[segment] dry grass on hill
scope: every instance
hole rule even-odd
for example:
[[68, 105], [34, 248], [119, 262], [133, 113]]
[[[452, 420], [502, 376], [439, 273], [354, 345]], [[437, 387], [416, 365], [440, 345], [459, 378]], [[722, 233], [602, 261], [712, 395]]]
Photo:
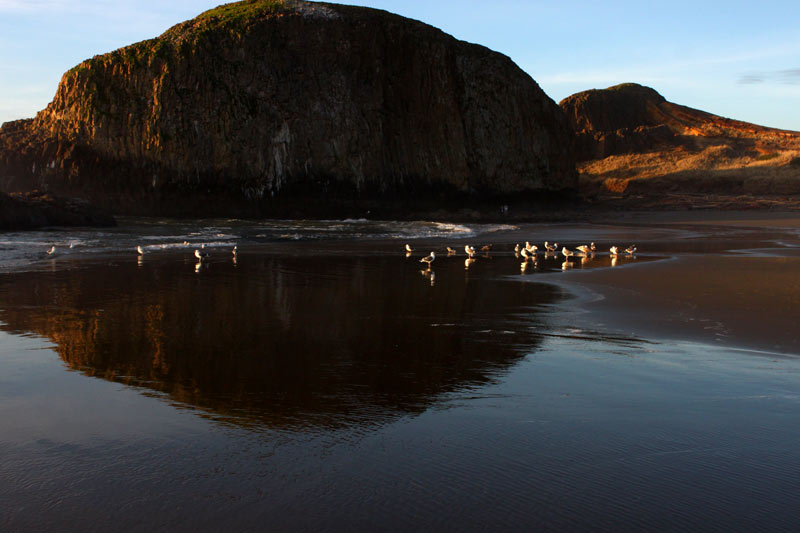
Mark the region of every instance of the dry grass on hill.
[[682, 148], [674, 148], [644, 153], [616, 155], [579, 164], [581, 191], [590, 196], [629, 195], [656, 195], [666, 193], [693, 193], [739, 195], [800, 195], [800, 149], [767, 151], [753, 151], [743, 152], [725, 144], [712, 144], [697, 152], [690, 152]]

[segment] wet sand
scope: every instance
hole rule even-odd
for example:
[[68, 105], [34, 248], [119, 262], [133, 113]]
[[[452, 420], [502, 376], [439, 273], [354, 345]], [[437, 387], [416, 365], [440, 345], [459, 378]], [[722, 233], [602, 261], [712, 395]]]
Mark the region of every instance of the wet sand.
[[[572, 271], [556, 281], [574, 293], [579, 311], [574, 320], [588, 328], [614, 330], [639, 337], [697, 341], [764, 351], [800, 355], [800, 216], [788, 216], [783, 213], [723, 212], [679, 213], [629, 214], [616, 222], [627, 229], [627, 242], [639, 242], [639, 258], [654, 254], [664, 255], [667, 259], [644, 263], [629, 260], [618, 268]], [[663, 233], [670, 228], [678, 230], [671, 234]]]

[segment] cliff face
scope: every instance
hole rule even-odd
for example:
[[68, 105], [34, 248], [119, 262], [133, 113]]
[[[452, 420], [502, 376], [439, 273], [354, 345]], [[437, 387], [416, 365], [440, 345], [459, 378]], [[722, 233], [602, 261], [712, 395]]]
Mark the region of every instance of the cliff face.
[[283, 197], [374, 197], [497, 194], [573, 189], [577, 184], [569, 125], [559, 109], [509, 58], [480, 46], [459, 41], [430, 26], [378, 10], [307, 2], [260, 0], [224, 5], [176, 26], [158, 37], [86, 61], [64, 74], [52, 103], [31, 122], [7, 123], [0, 133], [0, 177], [7, 188], [22, 184], [87, 191], [100, 200], [116, 196], [147, 199], [210, 193], [262, 204]]

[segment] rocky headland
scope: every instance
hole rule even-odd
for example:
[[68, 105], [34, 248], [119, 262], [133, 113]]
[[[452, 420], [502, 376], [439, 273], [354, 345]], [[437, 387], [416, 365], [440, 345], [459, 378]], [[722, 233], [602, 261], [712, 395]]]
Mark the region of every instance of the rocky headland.
[[117, 225], [114, 217], [98, 209], [82, 199], [72, 198], [60, 198], [35, 191], [28, 193], [17, 193], [9, 195], [0, 192], [0, 230], [27, 230], [50, 226], [85, 226], [105, 227]]
[[573, 126], [581, 190], [584, 197], [610, 205], [630, 207], [706, 207], [729, 208], [754, 207], [800, 207], [800, 132], [774, 129], [725, 118], [670, 102], [653, 89], [636, 84], [630, 83], [599, 90], [590, 90], [575, 94], [561, 101], [560, 106]]
[[507, 57], [478, 45], [462, 42], [426, 24], [374, 9], [290, 0], [256, 0], [223, 5], [169, 29], [159, 37], [89, 59], [64, 74], [53, 101], [33, 119], [5, 123], [0, 130], [0, 191], [37, 189], [83, 197], [120, 213], [150, 214], [304, 216], [361, 213], [370, 207], [432, 209], [451, 204], [480, 204], [490, 200], [535, 198], [573, 192], [577, 185], [571, 128], [564, 114], [539, 86]]

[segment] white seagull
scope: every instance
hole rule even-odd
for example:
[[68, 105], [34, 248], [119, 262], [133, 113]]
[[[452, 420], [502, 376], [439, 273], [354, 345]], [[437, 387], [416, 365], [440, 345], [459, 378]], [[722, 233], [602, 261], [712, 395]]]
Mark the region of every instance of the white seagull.
[[238, 254], [238, 245], [235, 245], [233, 249], [232, 250], [232, 254], [235, 258]]
[[413, 248], [408, 244], [405, 244], [405, 249], [406, 253], [411, 253], [413, 252]]
[[56, 251], [56, 247], [54, 244], [46, 253], [49, 255], [54, 255]]
[[431, 265], [431, 264], [435, 259], [435, 252], [432, 251], [429, 256], [428, 256], [421, 258], [419, 262], [426, 263], [427, 263], [428, 267], [429, 270]]
[[561, 252], [565, 258], [567, 258], [574, 255], [574, 252], [570, 250], [565, 247], [563, 247]]
[[625, 249], [625, 252], [632, 255], [636, 252], [637, 248], [636, 245], [632, 245]]
[[616, 246], [612, 246], [609, 250], [611, 255], [614, 256], [618, 255], [619, 251], [618, 247]]
[[555, 243], [551, 246], [548, 241], [545, 241], [544, 246], [546, 251], [549, 252], [554, 252], [557, 250], [558, 244], [559, 243]]
[[448, 246], [446, 248], [448, 256], [449, 255], [456, 255], [456, 250]]
[[476, 253], [475, 248], [469, 245], [465, 245], [464, 249], [469, 258], [473, 258], [473, 257]]
[[145, 254], [144, 250], [141, 245], [138, 245], [137, 248], [137, 252], [140, 256]]
[[589, 253], [591, 250], [590, 246], [586, 245], [581, 245], [576, 247], [576, 250], [583, 253]]

